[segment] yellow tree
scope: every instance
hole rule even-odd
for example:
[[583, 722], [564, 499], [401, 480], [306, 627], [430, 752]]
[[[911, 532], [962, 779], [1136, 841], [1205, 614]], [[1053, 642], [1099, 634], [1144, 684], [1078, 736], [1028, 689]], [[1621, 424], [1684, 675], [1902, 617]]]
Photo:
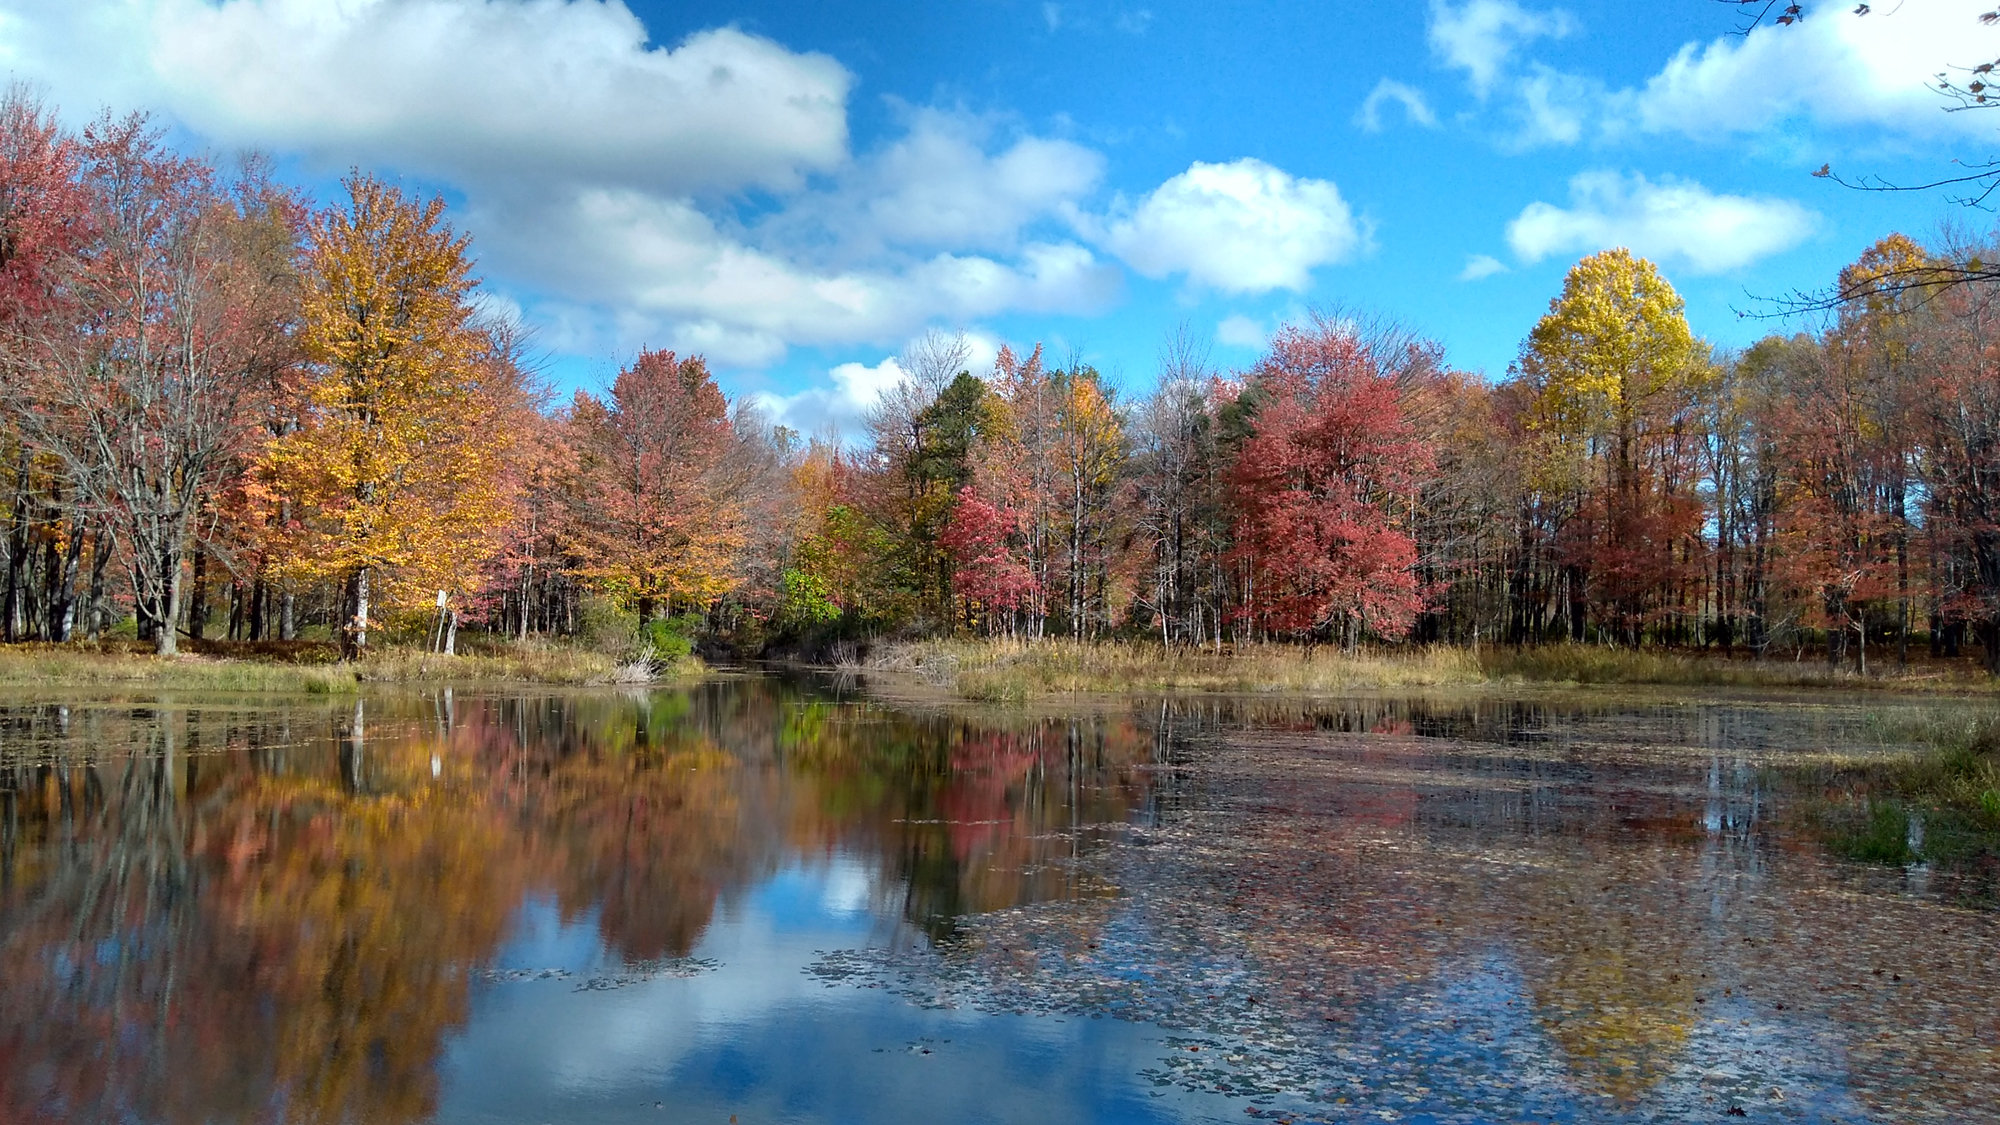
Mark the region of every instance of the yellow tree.
[[1613, 611], [1619, 632], [1634, 640], [1649, 616], [1662, 609], [1661, 592], [1671, 586], [1677, 546], [1685, 557], [1688, 537], [1699, 530], [1699, 505], [1692, 495], [1695, 427], [1686, 424], [1695, 404], [1693, 394], [1711, 370], [1685, 319], [1683, 301], [1652, 263], [1619, 247], [1586, 257], [1570, 270], [1561, 293], [1524, 343], [1518, 368], [1532, 395], [1528, 424], [1540, 454], [1530, 477], [1547, 506], [1562, 513], [1572, 636], [1583, 639], [1585, 582], [1596, 573], [1596, 599]]
[[442, 199], [422, 201], [358, 172], [347, 180], [348, 204], [319, 214], [311, 225], [302, 278], [301, 343], [309, 371], [298, 429], [274, 439], [268, 451], [273, 476], [300, 513], [287, 566], [305, 578], [338, 578], [345, 586], [344, 653], [352, 658], [365, 648], [373, 605], [414, 608], [438, 592], [469, 590], [504, 518], [508, 497], [502, 483], [508, 427], [493, 424], [492, 410], [517, 398], [521, 377], [506, 349], [474, 322], [468, 241], [444, 223]]
[[1111, 502], [1128, 450], [1122, 419], [1094, 368], [1074, 365], [1070, 371], [1059, 373], [1056, 383], [1056, 464], [1067, 500], [1068, 612], [1073, 637], [1095, 632], [1099, 624], [1109, 625], [1111, 607], [1108, 600]]

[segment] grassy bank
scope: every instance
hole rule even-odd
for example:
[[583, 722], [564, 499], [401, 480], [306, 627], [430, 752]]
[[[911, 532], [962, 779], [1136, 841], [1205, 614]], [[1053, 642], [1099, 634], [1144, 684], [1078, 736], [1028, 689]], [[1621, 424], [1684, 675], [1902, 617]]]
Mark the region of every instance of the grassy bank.
[[576, 647], [530, 644], [491, 645], [483, 652], [445, 657], [417, 649], [392, 647], [373, 651], [357, 662], [341, 663], [329, 645], [206, 647], [207, 651], [163, 659], [130, 645], [0, 645], [0, 687], [43, 687], [135, 686], [192, 691], [334, 693], [354, 692], [371, 683], [506, 683], [574, 686], [617, 683], [643, 683], [689, 677], [703, 670], [699, 661], [689, 657], [649, 668]]
[[878, 646], [867, 662], [872, 670], [908, 673], [973, 700], [1011, 700], [1049, 694], [1155, 690], [1316, 692], [1376, 686], [1437, 686], [1474, 682], [1479, 678], [1478, 664], [1468, 653], [1440, 648], [1348, 656], [1326, 648], [1309, 655], [1301, 649], [1278, 646], [1247, 648], [1221, 653], [1138, 642], [1081, 643], [1059, 640], [1034, 642], [942, 640]]
[[1879, 733], [1885, 742], [1914, 742], [1915, 750], [1894, 757], [1825, 764], [1799, 771], [1793, 779], [1809, 792], [1808, 814], [1819, 822], [1836, 850], [1854, 859], [1899, 865], [1920, 860], [1949, 861], [2000, 855], [2000, 715], [1934, 717], [1884, 726]]
[[1575, 645], [1523, 649], [1495, 648], [1404, 647], [1346, 653], [1325, 646], [1314, 650], [1285, 645], [1242, 646], [1223, 650], [1176, 648], [1145, 642], [1118, 642], [940, 640], [877, 645], [865, 663], [866, 669], [913, 676], [972, 700], [1012, 700], [1083, 692], [1184, 691], [1324, 693], [1365, 689], [1523, 684], [1582, 684], [1854, 688], [1911, 691], [1994, 691], [1985, 677], [1967, 666], [1917, 666], [1863, 679], [1807, 663], [1741, 660]]

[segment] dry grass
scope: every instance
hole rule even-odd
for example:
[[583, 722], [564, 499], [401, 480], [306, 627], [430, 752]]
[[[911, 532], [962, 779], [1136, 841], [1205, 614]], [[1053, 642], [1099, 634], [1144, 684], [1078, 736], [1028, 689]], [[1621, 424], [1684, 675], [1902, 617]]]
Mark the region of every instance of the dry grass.
[[1171, 648], [1152, 642], [1121, 642], [935, 640], [877, 646], [866, 665], [875, 670], [911, 674], [973, 700], [1020, 700], [1042, 695], [1144, 691], [1315, 693], [1388, 688], [1534, 684], [1857, 688], [1912, 691], [1996, 691], [1987, 677], [1968, 667], [1934, 668], [1862, 678], [1809, 663], [1739, 660], [1580, 645], [1473, 650], [1440, 646], [1365, 649], [1352, 655], [1325, 646], [1312, 651], [1292, 645], [1235, 646], [1224, 650]]
[[[317, 646], [289, 653], [228, 656], [193, 654], [164, 659], [129, 646], [0, 645], [0, 687], [136, 686], [218, 692], [292, 692], [318, 694], [353, 692], [366, 683], [525, 683], [555, 685], [581, 685], [635, 682], [632, 669], [610, 656], [567, 646], [530, 643], [493, 646], [489, 651], [472, 655], [443, 656], [412, 648], [383, 648], [352, 664], [332, 663]], [[699, 661], [689, 658], [651, 667], [652, 680], [686, 678], [704, 671]]]
[[973, 700], [1018, 700], [1037, 695], [1152, 690], [1244, 692], [1325, 692], [1387, 686], [1416, 687], [1463, 685], [1484, 680], [1479, 665], [1469, 652], [1444, 648], [1419, 648], [1348, 655], [1326, 647], [1311, 652], [1292, 646], [1247, 646], [1224, 651], [1171, 648], [1148, 642], [1081, 643], [1063, 640], [1039, 641], [936, 641], [884, 646], [870, 656], [870, 668], [912, 673]]

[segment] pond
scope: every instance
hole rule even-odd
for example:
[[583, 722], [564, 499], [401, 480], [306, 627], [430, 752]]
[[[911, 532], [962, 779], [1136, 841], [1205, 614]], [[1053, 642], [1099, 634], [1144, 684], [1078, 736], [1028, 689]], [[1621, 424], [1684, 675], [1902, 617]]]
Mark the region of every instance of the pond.
[[884, 703], [850, 681], [742, 674], [683, 689], [624, 693], [396, 692], [345, 700], [94, 695], [0, 697], [0, 1122], [1125, 1122], [1963, 1121], [1990, 1120], [2000, 1100], [2000, 932], [1991, 859], [1872, 866], [1840, 858], [1781, 779], [1787, 761], [1878, 741], [1886, 705], [1844, 698], [1588, 694], [1323, 700], [1155, 699], [1046, 711]]

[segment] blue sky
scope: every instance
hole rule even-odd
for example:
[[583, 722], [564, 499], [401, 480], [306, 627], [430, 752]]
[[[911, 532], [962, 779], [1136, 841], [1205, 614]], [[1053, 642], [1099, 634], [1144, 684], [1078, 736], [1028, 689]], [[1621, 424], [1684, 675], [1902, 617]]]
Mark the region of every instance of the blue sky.
[[1820, 286], [1878, 236], [1988, 219], [1939, 196], [1855, 193], [1809, 175], [1822, 164], [1908, 183], [1995, 152], [2000, 113], [1949, 114], [1923, 81], [1943, 66], [2000, 57], [2000, 32], [1976, 22], [1986, 0], [1907, 0], [1859, 18], [1844, 4], [1812, 4], [1803, 25], [1736, 35], [1737, 13], [1711, 0], [1615, 5], [1498, 0], [1231, 4], [1130, 0], [968, 0], [959, 4], [692, 3], [580, 0], [0, 0], [0, 66], [38, 86], [75, 121], [103, 106], [152, 109], [191, 145], [265, 148], [322, 195], [351, 164], [445, 193], [476, 240], [491, 297], [533, 324], [558, 384], [596, 385], [642, 344], [706, 353], [730, 391], [758, 395], [797, 428], [848, 427], [896, 370], [890, 358], [927, 326], [967, 330], [982, 358], [1002, 341], [1084, 356], [1137, 394], [1149, 387], [1160, 337], [1180, 322], [1213, 341], [1218, 367], [1246, 366], [1271, 328], [1313, 306], [1385, 312], [1444, 342], [1454, 364], [1498, 377], [1576, 257], [1618, 243], [1656, 258], [1687, 299], [1697, 333], [1741, 345], [1775, 326], [1737, 317], [1758, 296]]

